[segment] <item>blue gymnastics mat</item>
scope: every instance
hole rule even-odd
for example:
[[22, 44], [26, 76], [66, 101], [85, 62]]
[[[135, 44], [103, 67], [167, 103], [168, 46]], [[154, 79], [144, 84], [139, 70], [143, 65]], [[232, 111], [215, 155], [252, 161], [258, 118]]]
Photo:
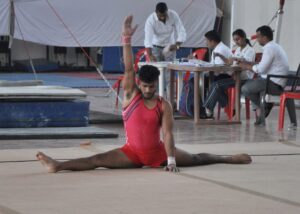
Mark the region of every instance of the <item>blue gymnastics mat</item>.
[[74, 101], [33, 101], [35, 102], [27, 101], [21, 101], [17, 102], [7, 101], [0, 101], [0, 128], [18, 128], [41, 127], [84, 127], [88, 126], [89, 120], [89, 102], [82, 100], [76, 100]]
[[[37, 74], [37, 79], [39, 80], [43, 80], [45, 86], [46, 85], [56, 85], [74, 88], [110, 88], [104, 80], [99, 80], [87, 78], [73, 77], [57, 74]], [[14, 81], [27, 80], [33, 80], [35, 79], [33, 74], [29, 73], [0, 73], [0, 80]], [[114, 84], [115, 80], [109, 80], [110, 84]]]

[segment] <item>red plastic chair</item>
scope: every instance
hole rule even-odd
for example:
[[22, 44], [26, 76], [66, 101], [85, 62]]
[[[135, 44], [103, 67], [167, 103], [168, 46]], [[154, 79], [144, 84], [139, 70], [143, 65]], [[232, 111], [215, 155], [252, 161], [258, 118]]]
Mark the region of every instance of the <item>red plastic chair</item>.
[[[227, 89], [228, 101], [228, 105], [224, 108], [224, 112], [227, 114], [229, 122], [230, 120], [231, 122], [234, 116], [235, 102], [235, 87], [231, 87]], [[248, 121], [250, 118], [250, 100], [246, 98], [245, 100], [246, 118]], [[217, 117], [218, 121], [220, 119], [220, 115], [221, 107], [222, 106], [218, 105], [218, 112]]]
[[[208, 50], [207, 48], [198, 48], [200, 49], [196, 49], [192, 54], [193, 57], [200, 60], [204, 60]], [[185, 74], [184, 78], [183, 79], [184, 81], [188, 81], [190, 77], [190, 71], [187, 71]]]
[[[300, 99], [300, 91], [299, 87], [297, 87], [298, 82], [300, 79], [300, 63], [297, 70], [296, 76], [281, 76], [281, 77], [291, 79], [293, 79], [293, 83], [290, 91], [284, 91], [280, 96], [280, 103], [279, 116], [278, 131], [282, 131], [284, 126], [284, 119], [285, 113], [286, 99]], [[268, 75], [268, 78], [275, 77], [280, 77], [279, 75]]]
[[[136, 73], [139, 69], [138, 64], [144, 57], [147, 62], [151, 61], [150, 60], [150, 59], [146, 48], [142, 48], [144, 49], [141, 49], [136, 53], [134, 61], [134, 70]], [[117, 94], [115, 107], [117, 110], [118, 106], [118, 98], [121, 86], [122, 81], [124, 77], [124, 75], [121, 75], [117, 80], [112, 87], [113, 89], [117, 90]]]
[[144, 58], [146, 62], [150, 62], [150, 58], [149, 56], [146, 48], [142, 48], [144, 49], [141, 49], [136, 53], [134, 63], [134, 69], [136, 73], [139, 70], [138, 63]]
[[205, 59], [205, 56], [208, 50], [207, 48], [200, 48], [198, 49], [193, 52], [193, 56], [198, 59], [203, 60]]

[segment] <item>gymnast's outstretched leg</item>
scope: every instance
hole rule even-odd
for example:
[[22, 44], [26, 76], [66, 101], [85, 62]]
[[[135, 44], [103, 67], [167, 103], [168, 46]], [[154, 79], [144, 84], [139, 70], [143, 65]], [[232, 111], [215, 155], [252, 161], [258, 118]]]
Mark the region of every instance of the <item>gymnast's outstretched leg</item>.
[[251, 157], [247, 154], [239, 154], [227, 156], [217, 155], [206, 153], [192, 154], [180, 149], [176, 148], [176, 162], [178, 167], [191, 166], [196, 166], [214, 164], [220, 163], [231, 164], [248, 164], [252, 162]]
[[48, 172], [53, 173], [64, 170], [79, 171], [87, 170], [91, 170], [95, 169], [99, 167], [103, 167], [112, 169], [129, 168], [137, 168], [142, 166], [135, 165], [130, 159], [129, 161], [128, 157], [119, 149], [115, 149], [104, 153], [97, 154], [86, 158], [80, 158], [67, 161], [63, 161], [63, 162], [55, 160], [41, 152], [38, 152], [36, 156], [39, 161], [44, 165]]

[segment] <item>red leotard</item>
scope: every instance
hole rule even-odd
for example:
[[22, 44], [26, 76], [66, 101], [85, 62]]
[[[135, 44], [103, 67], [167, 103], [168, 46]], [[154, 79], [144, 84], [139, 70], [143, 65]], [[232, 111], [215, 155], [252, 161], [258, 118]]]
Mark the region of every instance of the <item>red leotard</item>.
[[138, 93], [127, 107], [123, 109], [122, 113], [126, 135], [126, 143], [121, 149], [133, 163], [140, 166], [144, 165], [154, 167], [158, 167], [167, 160], [167, 157], [164, 146], [160, 139], [160, 132], [162, 116], [162, 98], [160, 97], [157, 98], [157, 103], [154, 108], [148, 109], [144, 102], [141, 93]]

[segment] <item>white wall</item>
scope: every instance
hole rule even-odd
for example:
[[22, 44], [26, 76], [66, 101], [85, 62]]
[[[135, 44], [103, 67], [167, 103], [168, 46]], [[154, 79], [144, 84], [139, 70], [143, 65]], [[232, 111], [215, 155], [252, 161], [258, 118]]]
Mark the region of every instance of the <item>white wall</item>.
[[[279, 6], [279, 0], [224, 0], [225, 5], [224, 8], [224, 15], [223, 38], [228, 45], [230, 44], [231, 33], [230, 26], [231, 19], [233, 18], [233, 29], [241, 28], [244, 29], [248, 36], [254, 35], [256, 30], [259, 26], [268, 24], [272, 17], [273, 17]], [[300, 24], [298, 23], [300, 20], [300, 15], [299, 11], [300, 7], [300, 0], [286, 0], [285, 2], [281, 33], [279, 44], [284, 48], [288, 55], [291, 70], [296, 70], [300, 61], [300, 54], [299, 50], [300, 46]], [[276, 20], [274, 20], [271, 25], [272, 28], [274, 28], [276, 24]], [[234, 4], [234, 10], [232, 15], [231, 11], [231, 5]], [[217, 0], [218, 5], [223, 1]]]

